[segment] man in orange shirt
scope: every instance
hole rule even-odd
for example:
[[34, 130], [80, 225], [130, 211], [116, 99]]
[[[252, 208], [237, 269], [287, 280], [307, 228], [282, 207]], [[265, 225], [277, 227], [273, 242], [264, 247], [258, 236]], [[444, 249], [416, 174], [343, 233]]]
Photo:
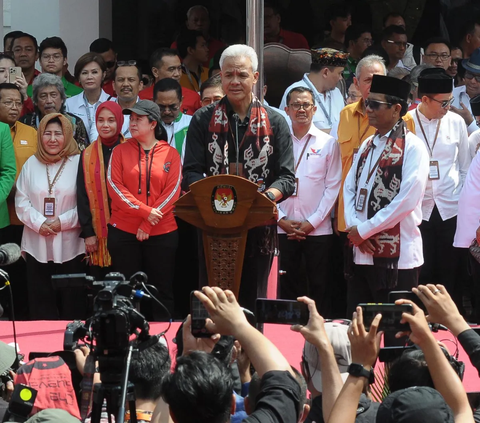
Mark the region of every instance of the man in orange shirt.
[[[141, 91], [139, 94], [140, 99], [153, 101], [153, 90], [155, 83], [165, 78], [171, 78], [180, 81], [182, 74], [182, 67], [180, 59], [176, 50], [165, 48], [160, 48], [153, 52], [150, 58], [150, 64], [155, 81], [151, 86]], [[192, 115], [201, 107], [200, 97], [195, 91], [182, 87], [182, 108], [181, 112], [185, 114]]]

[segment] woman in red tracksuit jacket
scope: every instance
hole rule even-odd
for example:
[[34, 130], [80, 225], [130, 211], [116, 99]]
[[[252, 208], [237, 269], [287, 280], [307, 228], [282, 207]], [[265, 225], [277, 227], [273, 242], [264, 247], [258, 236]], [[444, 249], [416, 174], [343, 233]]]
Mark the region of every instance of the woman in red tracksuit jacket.
[[[172, 314], [174, 305], [172, 285], [176, 250], [178, 243], [177, 227], [173, 213], [174, 204], [180, 195], [181, 171], [181, 160], [177, 151], [166, 142], [166, 134], [160, 122], [160, 112], [157, 104], [144, 99], [131, 108], [123, 110], [123, 114], [130, 114], [130, 131], [133, 137], [113, 150], [107, 175], [109, 194], [111, 198], [111, 216], [108, 231], [108, 244], [114, 269], [129, 278], [137, 271], [144, 271], [148, 277], [148, 283], [154, 285], [158, 290], [157, 297]], [[142, 305], [142, 312], [148, 320], [164, 320], [169, 317], [152, 299]]]

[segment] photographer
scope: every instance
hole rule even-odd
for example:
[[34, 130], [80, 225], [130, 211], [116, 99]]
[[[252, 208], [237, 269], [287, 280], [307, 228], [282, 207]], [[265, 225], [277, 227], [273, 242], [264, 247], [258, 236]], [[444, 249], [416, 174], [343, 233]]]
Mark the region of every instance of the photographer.
[[[262, 380], [256, 408], [252, 415], [247, 418], [244, 422], [281, 422], [290, 423], [298, 420], [298, 408], [300, 400], [300, 388], [294, 377], [288, 362], [274, 345], [264, 336], [249, 324], [233, 293], [228, 290], [224, 291], [217, 287], [203, 287], [203, 293], [195, 290], [195, 295], [205, 306], [212, 320], [207, 320], [206, 328], [209, 332], [234, 336], [248, 355]], [[173, 373], [166, 377], [163, 388], [163, 397], [169, 405], [172, 419], [178, 423], [194, 422], [199, 423], [227, 423], [235, 409], [235, 399], [233, 395], [233, 382], [227, 367], [210, 354], [194, 351], [190, 355], [180, 357]]]
[[0, 421], [3, 421], [4, 416], [6, 411], [8, 407], [8, 402], [13, 391], [14, 386], [13, 381], [15, 374], [12, 370], [12, 366], [14, 365], [16, 357], [15, 353], [15, 349], [11, 346], [5, 343], [0, 341], [0, 370], [1, 386], [2, 396], [0, 396]]
[[[434, 337], [422, 310], [410, 301], [406, 300], [398, 300], [395, 304], [411, 304], [413, 308], [413, 314], [403, 313], [402, 323], [409, 323], [411, 331], [409, 335], [411, 340], [421, 348], [425, 356], [436, 391], [427, 387], [416, 387], [399, 390], [386, 398], [379, 408], [376, 421], [384, 423], [397, 421], [412, 422], [428, 421], [429, 423], [440, 422], [472, 423], [473, 418], [466, 394], [461, 382], [448, 362], [443, 352]], [[364, 370], [370, 371], [378, 356], [380, 345], [381, 332], [377, 332], [382, 315], [378, 314], [373, 321], [370, 327], [370, 331], [366, 332], [363, 322], [362, 308], [358, 307], [353, 316], [352, 323], [349, 329], [349, 337], [352, 349], [352, 362], [363, 366]], [[329, 418], [328, 423], [346, 423], [355, 421], [356, 411], [356, 405], [364, 384], [363, 376], [353, 375], [349, 370], [349, 375], [341, 392], [336, 401]], [[406, 332], [398, 332], [395, 337], [405, 336]]]

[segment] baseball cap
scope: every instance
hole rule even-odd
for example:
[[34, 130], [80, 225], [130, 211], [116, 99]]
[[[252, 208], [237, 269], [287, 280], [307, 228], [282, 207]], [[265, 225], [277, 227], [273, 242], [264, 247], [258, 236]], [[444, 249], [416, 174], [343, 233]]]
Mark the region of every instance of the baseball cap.
[[[348, 329], [348, 325], [335, 322], [325, 322], [324, 326], [328, 337], [332, 345], [337, 364], [343, 381], [345, 382], [348, 376], [348, 368], [352, 361], [351, 356], [351, 348], [347, 333]], [[314, 386], [317, 391], [322, 392], [322, 377], [320, 369], [320, 358], [316, 347], [307, 341], [306, 341], [304, 346], [303, 355], [303, 360], [306, 362], [311, 379]]]
[[16, 358], [15, 352], [15, 348], [5, 343], [0, 341], [0, 373], [2, 373], [8, 369], [12, 366]]
[[130, 115], [131, 113], [135, 113], [141, 116], [147, 116], [156, 121], [159, 122], [161, 119], [159, 106], [155, 102], [148, 100], [142, 100], [138, 102], [132, 107], [130, 108], [123, 109], [123, 115]]
[[384, 401], [381, 403], [377, 413], [376, 423], [422, 423], [426, 422], [431, 423], [454, 423], [453, 412], [439, 392], [431, 387], [425, 387], [423, 386], [406, 388], [395, 392], [386, 397]]

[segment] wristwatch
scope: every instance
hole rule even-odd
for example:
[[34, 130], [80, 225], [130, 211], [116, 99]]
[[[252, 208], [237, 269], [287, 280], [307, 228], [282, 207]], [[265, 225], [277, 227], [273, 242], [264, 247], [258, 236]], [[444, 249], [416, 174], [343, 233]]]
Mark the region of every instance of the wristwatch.
[[271, 201], [275, 201], [276, 199], [275, 195], [271, 192], [270, 191], [266, 191], [265, 194], [265, 196], [271, 200]]
[[363, 365], [355, 363], [351, 363], [348, 368], [348, 370], [347, 370], [349, 374], [355, 377], [363, 377], [367, 378], [370, 384], [374, 384], [374, 374], [373, 369], [367, 370], [365, 369]]

